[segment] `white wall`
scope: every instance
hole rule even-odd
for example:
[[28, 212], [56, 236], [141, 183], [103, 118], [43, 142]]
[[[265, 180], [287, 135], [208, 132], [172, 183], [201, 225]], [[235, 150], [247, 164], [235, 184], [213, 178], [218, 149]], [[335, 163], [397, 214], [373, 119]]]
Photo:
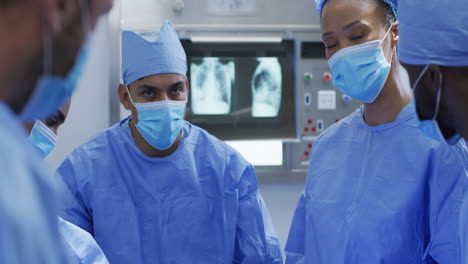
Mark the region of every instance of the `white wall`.
[[[103, 17], [99, 22], [92, 40], [92, 45], [85, 71], [73, 97], [71, 106], [68, 118], [59, 131], [57, 146], [47, 159], [55, 169], [59, 165], [70, 152], [79, 145], [100, 131], [106, 128], [110, 125], [110, 89], [110, 55], [109, 46], [110, 44], [109, 21], [108, 17]], [[112, 89], [117, 92], [116, 88]]]

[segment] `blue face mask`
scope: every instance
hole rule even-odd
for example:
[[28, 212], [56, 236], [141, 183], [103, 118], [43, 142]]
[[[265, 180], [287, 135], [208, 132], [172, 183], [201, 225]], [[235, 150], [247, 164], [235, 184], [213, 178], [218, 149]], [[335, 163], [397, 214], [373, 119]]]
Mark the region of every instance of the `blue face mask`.
[[[431, 120], [420, 120], [419, 128], [420, 128], [424, 135], [433, 139], [440, 142], [445, 142], [450, 145], [454, 145], [458, 143], [461, 138], [461, 136], [457, 133], [453, 136], [447, 139], [444, 137], [436, 120], [439, 112], [440, 103], [442, 87], [443, 83], [443, 76], [441, 72], [439, 72], [439, 81], [437, 94], [436, 101], [436, 108], [433, 116]], [[421, 73], [416, 80], [412, 88], [413, 92], [428, 69], [430, 65], [426, 65]]]
[[42, 159], [45, 159], [49, 153], [53, 150], [56, 144], [56, 136], [43, 122], [38, 120], [33, 127], [30, 134], [29, 139], [33, 144], [36, 148]]
[[333, 74], [333, 84], [345, 94], [353, 98], [366, 103], [371, 103], [378, 97], [388, 77], [391, 66], [385, 58], [382, 48], [382, 43], [392, 28], [391, 26], [382, 40], [372, 41], [342, 49], [334, 54], [328, 61], [330, 67]]
[[39, 80], [31, 97], [19, 116], [22, 121], [27, 122], [48, 118], [51, 115], [69, 99], [73, 93], [81, 76], [88, 57], [91, 35], [90, 17], [89, 10], [88, 1], [84, 0], [80, 0], [81, 19], [83, 26], [83, 32], [85, 40], [76, 58], [74, 65], [65, 78], [57, 76], [51, 74], [53, 67], [52, 62], [53, 54], [52, 50], [53, 48], [50, 34], [45, 34], [44, 41], [44, 74]]
[[[162, 101], [147, 103], [134, 103], [130, 96], [130, 100], [137, 110], [138, 116], [138, 122], [136, 126], [139, 132], [150, 145], [159, 150], [166, 150], [172, 146], [179, 135], [183, 127], [185, 110], [187, 101]], [[130, 94], [127, 87], [128, 94]]]
[[58, 77], [59, 76], [46, 75], [42, 76], [34, 93], [28, 103], [23, 110], [20, 115], [21, 120], [26, 122], [46, 118], [50, 116], [70, 98], [77, 85], [87, 60], [89, 51], [89, 40], [83, 46], [80, 51], [73, 67], [66, 78]]

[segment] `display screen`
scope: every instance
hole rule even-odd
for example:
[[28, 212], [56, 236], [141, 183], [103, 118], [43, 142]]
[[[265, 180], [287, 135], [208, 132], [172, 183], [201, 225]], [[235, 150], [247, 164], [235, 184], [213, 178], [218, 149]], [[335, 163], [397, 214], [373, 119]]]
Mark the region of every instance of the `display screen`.
[[193, 43], [186, 39], [183, 43], [187, 53], [189, 67], [190, 95], [187, 113], [187, 120], [205, 129], [219, 138], [227, 140], [248, 139], [293, 139], [297, 137], [295, 107], [295, 42], [291, 40], [278, 43]]
[[281, 66], [278, 59], [273, 57], [249, 58], [236, 59], [232, 58], [208, 57], [198, 57], [192, 59], [190, 67], [192, 92], [191, 103], [194, 115], [225, 115], [231, 113], [231, 96], [232, 90], [235, 86], [235, 61], [240, 60], [255, 61], [257, 65], [253, 72], [249, 75], [251, 79], [252, 105], [252, 117], [277, 117], [281, 105], [282, 83], [282, 75]]

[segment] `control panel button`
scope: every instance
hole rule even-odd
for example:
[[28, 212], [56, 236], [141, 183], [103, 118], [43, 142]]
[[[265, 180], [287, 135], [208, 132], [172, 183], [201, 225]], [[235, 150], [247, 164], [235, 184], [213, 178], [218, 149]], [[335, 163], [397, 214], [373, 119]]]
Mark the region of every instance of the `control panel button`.
[[304, 81], [309, 82], [313, 80], [313, 74], [309, 72], [305, 72], [307, 73], [304, 73]]
[[179, 13], [183, 11], [185, 7], [185, 4], [183, 0], [176, 0], [173, 6], [173, 11]]
[[329, 72], [325, 72], [323, 75], [323, 80], [327, 82], [330, 82], [332, 79], [332, 74]]
[[352, 99], [351, 97], [345, 94], [342, 96], [342, 102], [346, 104], [350, 103]]
[[311, 100], [312, 96], [310, 93], [305, 93], [304, 96], [304, 102], [305, 106], [310, 106], [311, 104], [312, 98]]
[[324, 130], [324, 121], [322, 120], [318, 120], [317, 123], [317, 131], [321, 132], [322, 131]]
[[308, 124], [313, 124], [313, 120], [312, 119], [308, 119]]

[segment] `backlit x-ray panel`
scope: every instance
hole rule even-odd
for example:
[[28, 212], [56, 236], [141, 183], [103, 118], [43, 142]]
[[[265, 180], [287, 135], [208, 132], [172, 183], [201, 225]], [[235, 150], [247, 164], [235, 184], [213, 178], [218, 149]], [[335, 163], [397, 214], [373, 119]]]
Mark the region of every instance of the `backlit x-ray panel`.
[[193, 42], [189, 40], [182, 41], [187, 54], [189, 67], [188, 77], [191, 85], [191, 90], [186, 117], [188, 121], [205, 129], [214, 135], [224, 140], [255, 139], [297, 139], [295, 107], [295, 42], [291, 40], [283, 40], [279, 42], [259, 43], [241, 43]]
[[278, 58], [270, 57], [264, 57], [262, 58], [257, 58], [258, 63], [259, 63], [252, 77], [251, 85], [253, 98], [252, 103], [252, 117], [274, 117], [278, 116], [279, 110], [281, 105], [282, 85], [282, 73], [280, 64]]
[[191, 89], [192, 93], [191, 102], [193, 113], [199, 115], [222, 115], [229, 114], [231, 109], [231, 94], [235, 79], [235, 66], [233, 58], [206, 57], [202, 58], [192, 58], [190, 66], [191, 78]]

